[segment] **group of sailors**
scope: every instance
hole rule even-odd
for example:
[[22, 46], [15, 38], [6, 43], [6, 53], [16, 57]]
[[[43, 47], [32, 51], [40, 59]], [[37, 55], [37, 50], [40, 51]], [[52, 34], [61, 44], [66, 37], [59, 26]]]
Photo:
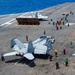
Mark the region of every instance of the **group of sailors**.
[[[56, 30], [62, 29], [62, 25], [64, 25], [67, 21], [69, 27], [68, 19], [69, 15], [73, 15], [73, 12], [71, 10], [70, 13], [65, 15], [65, 16], [66, 17], [62, 18], [55, 23], [53, 20], [54, 19], [51, 19], [51, 23], [52, 21], [54, 26], [55, 24]], [[64, 60], [65, 66], [68, 66], [69, 59], [66, 57]], [[58, 57], [58, 50], [56, 48], [54, 51], [55, 57]], [[59, 66], [59, 61], [56, 61], [55, 66], [56, 64], [56, 69], [57, 69], [61, 68]], [[52, 61], [54, 56], [51, 54], [49, 56], [50, 61]], [[63, 54], [66, 55], [66, 48], [64, 46], [63, 50]], [[71, 48], [73, 44], [73, 43], [71, 40], [70, 42]]]
[[[49, 20], [51, 21], [54, 26], [55, 24], [56, 30], [62, 29], [62, 26], [66, 23], [68, 23], [68, 27], [69, 25], [68, 21], [69, 22], [69, 20], [68, 19], [70, 18], [68, 18], [70, 14], [71, 15], [75, 14], [71, 11], [68, 13], [63, 15], [65, 15], [65, 16], [61, 18], [56, 22], [52, 21], [54, 20], [52, 19]], [[50, 25], [50, 22], [49, 23]]]
[[[53, 56], [51, 53], [49, 56], [49, 60], [52, 61], [53, 61], [53, 57], [56, 57], [56, 58], [61, 56], [58, 56], [58, 50], [56, 48], [54, 51], [55, 56]], [[68, 66], [69, 59], [66, 57], [64, 61], [66, 67], [67, 66]], [[56, 69], [57, 69], [61, 68], [59, 67], [59, 63], [58, 59], [55, 63], [56, 67]], [[66, 48], [64, 47], [62, 52], [64, 56], [65, 54], [66, 56]]]

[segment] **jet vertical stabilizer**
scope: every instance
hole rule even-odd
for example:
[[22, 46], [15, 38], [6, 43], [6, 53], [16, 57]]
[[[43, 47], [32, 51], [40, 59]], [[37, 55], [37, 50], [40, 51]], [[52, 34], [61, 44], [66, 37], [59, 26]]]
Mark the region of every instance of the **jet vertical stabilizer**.
[[47, 46], [47, 50], [51, 50], [52, 49], [52, 45], [50, 40], [47, 39], [46, 46]]
[[11, 42], [11, 48], [15, 47], [13, 46], [16, 45], [20, 48], [18, 49], [20, 49], [24, 48], [24, 44], [16, 38], [14, 39], [12, 39]]
[[28, 44], [28, 53], [33, 53], [34, 51], [34, 49], [32, 41], [29, 41]]

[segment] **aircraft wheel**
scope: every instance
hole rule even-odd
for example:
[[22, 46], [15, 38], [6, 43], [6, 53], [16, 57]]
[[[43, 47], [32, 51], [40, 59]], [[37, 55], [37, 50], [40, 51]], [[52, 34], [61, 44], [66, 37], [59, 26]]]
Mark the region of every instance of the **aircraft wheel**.
[[1, 55], [1, 61], [4, 61], [5, 59], [2, 53]]
[[16, 54], [16, 56], [19, 56], [19, 54]]

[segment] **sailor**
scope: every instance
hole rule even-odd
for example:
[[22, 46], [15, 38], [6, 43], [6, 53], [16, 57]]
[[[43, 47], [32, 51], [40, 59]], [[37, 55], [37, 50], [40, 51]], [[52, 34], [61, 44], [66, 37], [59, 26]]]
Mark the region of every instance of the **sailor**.
[[73, 11], [72, 14], [73, 16]]
[[56, 28], [58, 31], [58, 25], [56, 23]]
[[68, 61], [69, 61], [67, 57], [64, 62], [65, 62], [65, 66], [68, 66]]
[[66, 53], [66, 48], [64, 46], [63, 51], [64, 56]]
[[44, 36], [46, 34], [46, 30], [44, 30]]
[[56, 22], [53, 22], [53, 26], [55, 23]]
[[73, 11], [70, 11], [70, 15], [72, 12]]
[[50, 54], [50, 61], [52, 61], [53, 56], [54, 55]]
[[28, 35], [26, 35], [26, 39], [28, 42]]
[[73, 46], [73, 41], [70, 41], [70, 45], [72, 49]]
[[53, 21], [53, 19], [50, 20]]
[[54, 50], [55, 56], [56, 57], [57, 57], [58, 51], [57, 49]]
[[62, 22], [64, 26], [64, 21], [62, 21]]
[[70, 13], [71, 14], [73, 15], [73, 12], [71, 10]]
[[59, 25], [60, 25], [58, 20], [57, 23]]
[[56, 69], [59, 69], [59, 65], [58, 61], [54, 64], [56, 65]]
[[62, 29], [62, 25], [60, 25], [60, 29]]
[[74, 42], [70, 41], [70, 45], [73, 45], [73, 43]]
[[68, 26], [69, 28], [69, 24], [68, 22]]

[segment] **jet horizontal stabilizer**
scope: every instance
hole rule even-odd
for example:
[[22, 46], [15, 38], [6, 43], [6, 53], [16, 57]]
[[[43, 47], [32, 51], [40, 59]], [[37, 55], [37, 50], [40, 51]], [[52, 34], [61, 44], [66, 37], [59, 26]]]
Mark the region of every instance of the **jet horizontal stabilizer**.
[[27, 53], [23, 56], [25, 57], [29, 60], [33, 60], [34, 58], [33, 54], [31, 53]]

